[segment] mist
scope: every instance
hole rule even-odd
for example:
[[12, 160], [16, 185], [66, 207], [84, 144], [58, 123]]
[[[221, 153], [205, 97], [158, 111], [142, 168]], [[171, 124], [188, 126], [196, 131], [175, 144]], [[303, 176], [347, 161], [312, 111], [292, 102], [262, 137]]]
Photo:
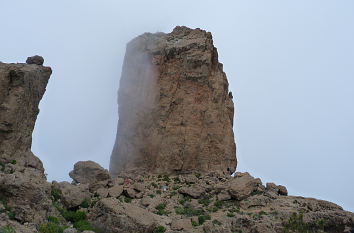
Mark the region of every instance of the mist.
[[246, 171], [265, 182], [273, 182], [285, 185], [291, 195], [309, 196], [334, 202], [354, 212], [354, 188], [353, 184], [354, 140], [354, 80], [354, 31], [354, 2], [349, 0], [338, 1], [320, 0], [279, 1], [225, 1], [221, 2], [207, 1], [180, 1], [176, 3], [165, 1], [133, 1], [125, 2], [109, 0], [50, 1], [38, 0], [29, 1], [3, 0], [0, 4], [0, 25], [2, 29], [0, 40], [0, 60], [4, 62], [24, 62], [28, 56], [38, 54], [43, 56], [47, 65], [52, 67], [53, 72], [45, 94], [39, 106], [40, 110], [33, 135], [32, 151], [43, 161], [49, 180], [70, 180], [68, 174], [76, 161], [92, 159], [108, 169], [110, 157], [115, 140], [118, 120], [117, 94], [126, 45], [131, 39], [145, 32], [170, 32], [177, 24], [194, 28], [198, 27], [211, 32], [234, 97], [235, 107], [234, 129], [237, 147], [238, 171]]

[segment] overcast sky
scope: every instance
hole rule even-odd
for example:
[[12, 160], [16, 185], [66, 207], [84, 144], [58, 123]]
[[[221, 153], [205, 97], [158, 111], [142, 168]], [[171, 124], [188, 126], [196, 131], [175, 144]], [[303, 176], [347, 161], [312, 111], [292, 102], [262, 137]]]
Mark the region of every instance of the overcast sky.
[[273, 182], [287, 186], [289, 194], [328, 200], [343, 206], [347, 210], [354, 211], [354, 8], [354, 0], [328, 0], [208, 1], [172, 1], [62, 0], [58, 1], [38, 0], [0, 0], [0, 62], [24, 62], [28, 56], [39, 54], [45, 58], [45, 64], [52, 67], [53, 73], [40, 106], [40, 111], [33, 135], [32, 151], [43, 161], [49, 180], [69, 180], [68, 174], [75, 162], [82, 160], [95, 160], [107, 169], [115, 137], [118, 118], [117, 109], [117, 92], [126, 43], [136, 36], [145, 32], [170, 32], [177, 24], [194, 28], [198, 27], [212, 32], [215, 45], [218, 49], [220, 61], [224, 66], [235, 101], [235, 136], [237, 145], [238, 171], [247, 171], [266, 182]]

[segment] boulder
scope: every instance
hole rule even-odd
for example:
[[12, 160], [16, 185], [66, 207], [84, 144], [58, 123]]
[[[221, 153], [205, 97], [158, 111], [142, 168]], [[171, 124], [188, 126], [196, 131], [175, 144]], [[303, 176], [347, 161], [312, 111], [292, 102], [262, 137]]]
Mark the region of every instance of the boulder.
[[193, 227], [191, 223], [191, 220], [189, 219], [176, 219], [172, 221], [171, 225], [171, 229], [174, 230], [180, 231], [183, 230], [188, 230], [186, 231], [193, 229]]
[[119, 197], [123, 192], [123, 186], [121, 185], [116, 185], [108, 189], [108, 195], [111, 197]]
[[36, 55], [35, 56], [29, 57], [27, 58], [26, 63], [29, 64], [43, 65], [44, 61], [43, 57]]
[[69, 176], [77, 183], [85, 184], [89, 184], [90, 186], [90, 190], [97, 190], [98, 188], [107, 186], [111, 178], [107, 170], [102, 167], [98, 164], [92, 161], [78, 161], [74, 166], [74, 170], [69, 173]]
[[280, 195], [287, 196], [288, 194], [288, 192], [285, 186], [279, 185], [277, 185], [273, 183], [267, 183], [266, 186], [266, 190], [272, 192], [277, 193], [275, 194]]
[[91, 195], [89, 191], [88, 185], [86, 184], [73, 185], [65, 181], [63, 182], [58, 183], [55, 181], [52, 182], [52, 190], [53, 188], [61, 191], [61, 201], [67, 209], [78, 207], [85, 201], [87, 201], [91, 199]]
[[178, 191], [179, 191], [179, 193], [190, 196], [191, 197], [197, 199], [201, 197], [205, 192], [205, 189], [202, 187], [195, 185], [194, 186], [188, 187], [185, 186], [180, 188]]
[[240, 201], [248, 197], [253, 193], [258, 191], [262, 184], [261, 180], [259, 178], [255, 179], [255, 178], [251, 176], [247, 172], [234, 177], [234, 178], [229, 181], [229, 192], [232, 198], [237, 200]]
[[134, 232], [138, 233], [153, 232], [156, 226], [164, 222], [163, 217], [154, 214], [150, 212], [145, 209], [141, 208], [129, 203], [124, 203], [114, 198], [106, 198], [99, 201], [95, 207], [91, 211], [88, 216], [90, 221], [91, 221], [104, 232], [109, 233], [119, 233]]

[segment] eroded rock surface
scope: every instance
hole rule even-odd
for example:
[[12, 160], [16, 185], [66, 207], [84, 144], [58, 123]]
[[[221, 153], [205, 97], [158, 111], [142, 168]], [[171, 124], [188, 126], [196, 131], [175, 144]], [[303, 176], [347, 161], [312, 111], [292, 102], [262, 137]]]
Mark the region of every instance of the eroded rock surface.
[[177, 173], [220, 171], [230, 174], [236, 169], [236, 152], [232, 127], [233, 123], [234, 108], [232, 96], [228, 89], [228, 82], [221, 63], [219, 63], [217, 50], [213, 45], [212, 34], [203, 30], [184, 27], [176, 27], [170, 34], [158, 33], [154, 34], [146, 33], [132, 40], [127, 46], [118, 95], [119, 118], [116, 142], [111, 156], [110, 173], [116, 177], [120, 172], [135, 169], [156, 173], [179, 174]]

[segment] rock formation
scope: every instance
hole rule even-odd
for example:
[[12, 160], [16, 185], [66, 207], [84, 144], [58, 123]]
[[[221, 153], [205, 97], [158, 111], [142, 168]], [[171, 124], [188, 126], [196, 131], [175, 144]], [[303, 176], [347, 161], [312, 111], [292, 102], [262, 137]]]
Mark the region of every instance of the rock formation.
[[[43, 95], [51, 70], [43, 65], [42, 57], [32, 57], [27, 60], [29, 64], [0, 64], [0, 233], [11, 233], [15, 232], [26, 233], [91, 233], [95, 232], [116, 233], [163, 233], [189, 232], [222, 233], [240, 232], [247, 233], [323, 232], [332, 233], [354, 233], [354, 214], [343, 210], [340, 206], [326, 201], [300, 197], [289, 196], [286, 187], [268, 182], [265, 187], [260, 179], [253, 177], [247, 173], [236, 172], [234, 177], [219, 171], [223, 168], [211, 159], [206, 160], [209, 171], [203, 170], [204, 166], [197, 161], [188, 160], [193, 166], [183, 165], [182, 170], [175, 169], [178, 162], [170, 166], [162, 158], [151, 163], [156, 165], [149, 174], [147, 167], [137, 163], [145, 172], [125, 172], [113, 178], [109, 175], [108, 171], [93, 161], [80, 161], [74, 165], [74, 169], [70, 172], [73, 182], [47, 182], [41, 161], [30, 152], [31, 136], [35, 120], [38, 113], [38, 104]], [[148, 41], [152, 38], [152, 44], [137, 43], [134, 45], [148, 45], [150, 51], [142, 56], [153, 54], [154, 62], [159, 61], [161, 71], [159, 76], [165, 84], [159, 86], [158, 106], [145, 104], [152, 101], [146, 88], [152, 83], [148, 82], [136, 89], [137, 99], [127, 99], [143, 107], [143, 111], [132, 115], [133, 122], [126, 114], [121, 119], [127, 119], [127, 124], [141, 130], [134, 133], [141, 139], [142, 134], [157, 130], [163, 133], [163, 138], [157, 137], [142, 142], [140, 149], [147, 149], [147, 142], [166, 143], [165, 139], [175, 143], [179, 135], [179, 131], [174, 131], [173, 127], [187, 131], [191, 142], [200, 144], [200, 149], [205, 145], [203, 141], [198, 141], [193, 133], [195, 129], [190, 123], [199, 124], [187, 104], [196, 105], [196, 113], [204, 106], [205, 114], [214, 120], [223, 119], [229, 122], [210, 122], [204, 118], [199, 127], [210, 127], [210, 151], [225, 143], [225, 151], [234, 150], [233, 146], [220, 139], [213, 127], [225, 125], [221, 132], [227, 132], [232, 122], [232, 106], [225, 107], [223, 99], [232, 103], [227, 91], [227, 83], [219, 64], [210, 71], [213, 75], [208, 76], [208, 88], [213, 86], [221, 110], [215, 110], [212, 103], [203, 104], [208, 98], [203, 98], [198, 102], [193, 102], [195, 96], [190, 93], [208, 93], [197, 90], [206, 88], [204, 77], [190, 76], [192, 80], [184, 78], [168, 79], [168, 69], [177, 70], [186, 59], [200, 61], [201, 57], [196, 51], [202, 51], [200, 35], [208, 35], [204, 38], [207, 45], [211, 45], [211, 37], [204, 31], [178, 27], [170, 34], [146, 34], [136, 40]], [[156, 44], [156, 40], [166, 44], [166, 38], [173, 33], [173, 38], [186, 38], [187, 41], [178, 41], [168, 49], [162, 51], [153, 49]], [[135, 70], [129, 67], [129, 57], [127, 54], [125, 70], [150, 75], [151, 69], [140, 68]], [[181, 150], [189, 153], [194, 146], [185, 141]], [[147, 126], [145, 122], [140, 122], [141, 113], [150, 119], [151, 126]], [[164, 145], [155, 144], [160, 157], [164, 154], [162, 149]], [[195, 71], [182, 68], [183, 72], [191, 74], [197, 72], [199, 66], [195, 66]], [[133, 163], [128, 159], [124, 169], [132, 168]], [[185, 116], [182, 127], [178, 119], [179, 114]], [[187, 102], [183, 102], [181, 93], [187, 92]], [[209, 61], [211, 53], [205, 52], [205, 62]], [[168, 107], [171, 99], [175, 99], [174, 107]], [[200, 140], [208, 140], [203, 138], [204, 130], [200, 130]], [[122, 148], [128, 148], [135, 143], [139, 147], [138, 140]], [[119, 92], [121, 96], [129, 97], [128, 93]], [[168, 168], [162, 170], [159, 161]], [[172, 151], [176, 149], [177, 145], [171, 144]], [[222, 83], [224, 83], [223, 92], [219, 92]], [[178, 107], [183, 104], [186, 113]], [[225, 113], [230, 114], [228, 119], [223, 118]], [[159, 124], [167, 129], [155, 128]], [[143, 124], [143, 128], [138, 127], [137, 122]], [[154, 174], [165, 170], [166, 174]], [[224, 164], [225, 168], [230, 165], [230, 161]], [[189, 85], [195, 88], [193, 92], [189, 89]], [[201, 73], [209, 69], [208, 64]], [[151, 108], [159, 112], [156, 116]], [[155, 58], [160, 54], [162, 61]], [[204, 51], [212, 51], [206, 46]], [[132, 105], [122, 105], [124, 109]], [[139, 74], [131, 77], [140, 78]], [[168, 81], [172, 86], [170, 91]], [[124, 127], [123, 121], [119, 126]], [[141, 99], [144, 94], [147, 98]]]
[[228, 90], [228, 82], [221, 63], [219, 63], [217, 49], [213, 46], [212, 33], [197, 29], [193, 30], [186, 27], [176, 27], [170, 34], [158, 33], [154, 34], [146, 33], [128, 42], [118, 94], [119, 118], [116, 141], [111, 157], [110, 172], [114, 177], [121, 172], [136, 169], [156, 173], [179, 174], [197, 171], [199, 172], [222, 171], [230, 174], [234, 172], [236, 165], [236, 151], [232, 126], [233, 124], [234, 107], [231, 94]]

